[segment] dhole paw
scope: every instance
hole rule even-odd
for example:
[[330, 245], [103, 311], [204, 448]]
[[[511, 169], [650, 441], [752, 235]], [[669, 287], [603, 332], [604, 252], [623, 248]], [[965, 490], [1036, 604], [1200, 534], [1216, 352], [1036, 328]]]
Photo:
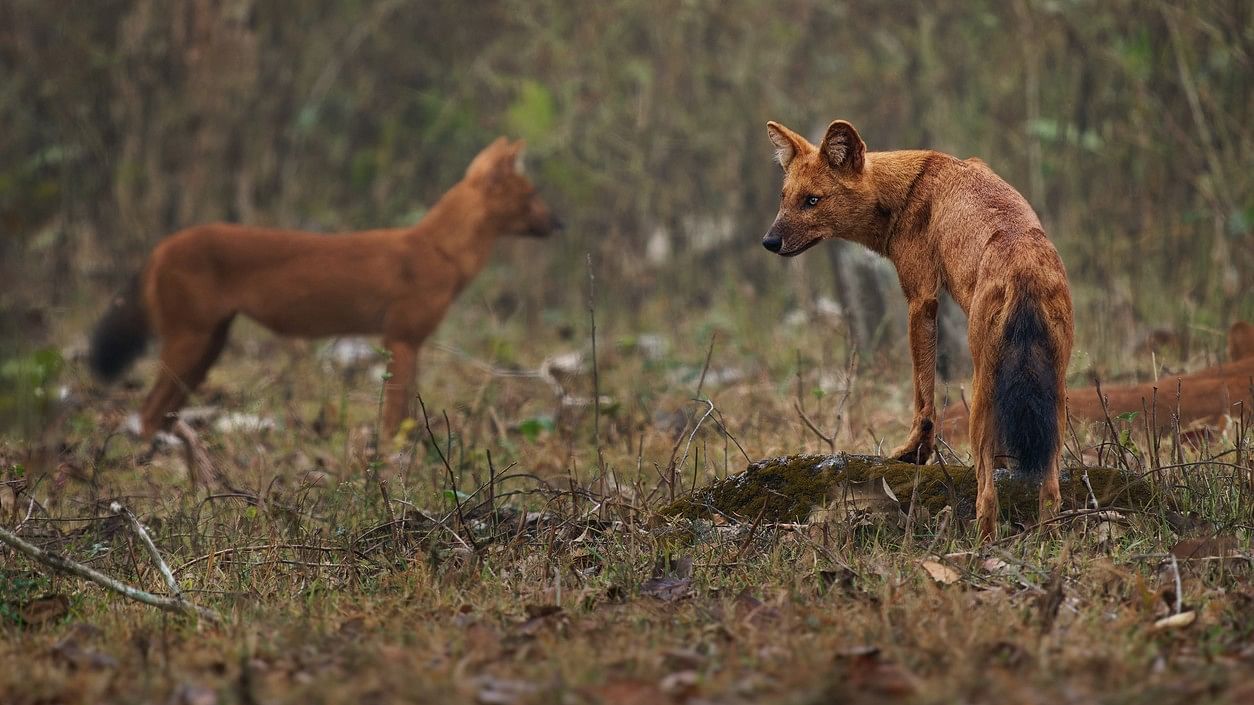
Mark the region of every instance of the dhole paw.
[[899, 449], [893, 453], [892, 458], [898, 461], [919, 465], [927, 464], [932, 455], [934, 448], [930, 442], [922, 442], [905, 448]]
[[893, 460], [920, 465], [926, 464], [930, 459], [934, 451], [933, 424], [930, 419], [925, 419], [920, 425], [921, 430], [912, 433], [909, 440], [902, 446], [892, 452], [891, 456]]

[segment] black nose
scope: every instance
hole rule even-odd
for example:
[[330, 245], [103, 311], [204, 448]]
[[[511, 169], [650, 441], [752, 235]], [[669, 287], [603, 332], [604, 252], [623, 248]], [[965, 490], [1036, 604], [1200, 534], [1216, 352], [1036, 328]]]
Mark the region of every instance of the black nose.
[[763, 246], [769, 251], [773, 253], [778, 253], [782, 247], [782, 239], [772, 233], [768, 233], [763, 239], [762, 242]]

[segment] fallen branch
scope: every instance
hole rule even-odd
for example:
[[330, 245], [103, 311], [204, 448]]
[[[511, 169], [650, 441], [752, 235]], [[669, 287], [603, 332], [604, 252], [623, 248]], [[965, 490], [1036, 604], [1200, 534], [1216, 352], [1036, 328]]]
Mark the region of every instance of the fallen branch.
[[172, 595], [178, 600], [183, 601], [182, 592], [171, 570], [161, 555], [145, 528], [135, 515], [126, 507], [115, 501], [110, 506], [111, 511], [124, 517], [149, 552], [150, 556], [157, 565]]
[[[87, 580], [131, 599], [166, 611], [203, 619], [216, 624], [222, 623], [223, 619], [217, 612], [188, 602], [181, 597], [181, 593], [174, 597], [159, 596], [128, 585], [94, 569], [33, 545], [0, 526], [0, 540], [22, 554], [50, 568]], [[168, 568], [161, 560], [161, 564], [167, 572]]]

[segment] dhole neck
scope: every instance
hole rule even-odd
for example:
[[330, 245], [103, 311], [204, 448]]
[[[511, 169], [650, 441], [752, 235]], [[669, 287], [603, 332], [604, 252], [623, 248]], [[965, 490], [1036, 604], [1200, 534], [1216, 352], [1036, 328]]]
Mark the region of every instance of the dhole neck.
[[405, 235], [412, 241], [421, 241], [457, 272], [460, 285], [464, 285], [483, 268], [487, 261], [497, 234], [477, 192], [468, 184], [461, 182], [439, 199], [423, 219]]
[[869, 233], [867, 245], [881, 254], [887, 255], [889, 245], [902, 213], [913, 196], [913, 191], [924, 171], [928, 160], [939, 153], [928, 150], [902, 150], [900, 151], [869, 152], [866, 156], [868, 174], [872, 184], [879, 211], [887, 215], [878, 222], [878, 232]]

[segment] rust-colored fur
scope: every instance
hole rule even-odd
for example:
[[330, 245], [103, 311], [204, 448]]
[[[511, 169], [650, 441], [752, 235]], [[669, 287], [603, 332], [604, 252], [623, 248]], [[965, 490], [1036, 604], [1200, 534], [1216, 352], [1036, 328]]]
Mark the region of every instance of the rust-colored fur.
[[497, 236], [507, 233], [544, 236], [555, 227], [555, 219], [519, 167], [522, 145], [500, 138], [480, 153], [469, 166], [465, 178], [448, 191], [415, 227], [366, 231], [332, 236], [288, 230], [221, 224], [192, 227], [166, 238], [155, 248], [131, 292], [117, 297], [98, 325], [92, 341], [91, 366], [104, 378], [118, 375], [142, 350], [148, 331], [161, 338], [161, 368], [140, 414], [145, 437], [165, 427], [205, 376], [223, 349], [233, 317], [244, 314], [282, 336], [381, 335], [391, 358], [383, 412], [383, 430], [394, 435], [410, 404], [419, 345], [434, 331], [458, 293], [485, 264]]
[[[1152, 421], [1164, 433], [1170, 430], [1176, 416], [1181, 427], [1186, 428], [1196, 425], [1219, 426], [1225, 424], [1225, 417], [1238, 415], [1237, 403], [1243, 402], [1244, 413], [1254, 414], [1254, 325], [1243, 321], [1232, 324], [1228, 337], [1229, 362], [1183, 375], [1162, 378], [1158, 382], [1129, 385], [1102, 386], [1102, 394], [1107, 400], [1104, 408], [1094, 385], [1068, 389], [1068, 415], [1072, 422], [1089, 423], [1104, 422], [1108, 413], [1111, 418], [1130, 412], [1141, 414], [1151, 410], [1150, 418], [1140, 417], [1136, 420], [1137, 428]], [[946, 410], [940, 422], [942, 433], [950, 440], [966, 437], [968, 420], [967, 409], [960, 403]]]
[[787, 128], [770, 122], [767, 130], [785, 172], [779, 214], [762, 244], [782, 256], [796, 255], [823, 240], [834, 237], [856, 241], [887, 257], [895, 266], [908, 303], [914, 389], [914, 417], [909, 438], [892, 455], [914, 462], [927, 462], [933, 451], [937, 295], [944, 286], [969, 317], [969, 341], [975, 367], [970, 430], [975, 448], [978, 484], [977, 521], [981, 535], [989, 538], [996, 529], [997, 500], [993, 477], [994, 466], [1007, 458], [1016, 461], [1020, 471], [1041, 477], [1040, 504], [1042, 519], [1054, 514], [1060, 501], [1058, 476], [1065, 411], [1065, 372], [1073, 340], [1072, 302], [1064, 267], [1035, 214], [1022, 196], [978, 159], [963, 160], [933, 151], [869, 152], [852, 124], [834, 121], [817, 147]]
[[1228, 359], [1233, 362], [1244, 359], [1254, 357], [1254, 324], [1244, 321], [1237, 321], [1230, 326], [1227, 342]]

